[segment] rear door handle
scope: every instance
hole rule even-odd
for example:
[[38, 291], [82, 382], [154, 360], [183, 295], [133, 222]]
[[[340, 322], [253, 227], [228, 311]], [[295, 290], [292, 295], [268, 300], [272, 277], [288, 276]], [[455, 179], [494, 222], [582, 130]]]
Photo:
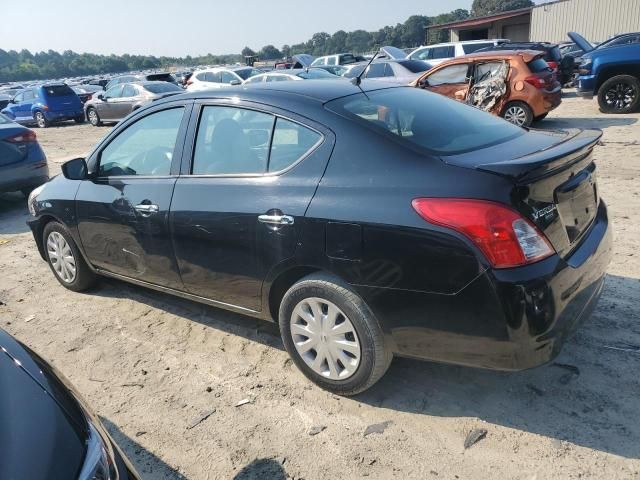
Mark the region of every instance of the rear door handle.
[[277, 225], [294, 225], [294, 217], [287, 215], [273, 215], [263, 214], [258, 217], [259, 222], [268, 224]]
[[159, 206], [154, 204], [139, 204], [134, 207], [136, 211], [140, 212], [143, 216], [149, 216], [149, 215], [157, 213], [159, 210]]

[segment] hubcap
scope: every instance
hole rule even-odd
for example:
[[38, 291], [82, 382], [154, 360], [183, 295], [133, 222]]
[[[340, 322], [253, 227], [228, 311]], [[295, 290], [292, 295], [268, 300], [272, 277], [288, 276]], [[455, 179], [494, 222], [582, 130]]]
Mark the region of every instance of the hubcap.
[[617, 110], [623, 110], [629, 107], [635, 100], [637, 93], [633, 87], [634, 86], [624, 83], [620, 83], [612, 86], [605, 94], [605, 102], [610, 106]]
[[334, 304], [327, 300], [313, 297], [302, 300], [294, 309], [291, 320], [290, 327], [292, 337], [296, 350], [308, 366], [316, 373], [331, 380], [343, 380], [352, 376], [358, 368], [361, 356], [361, 349], [356, 331], [353, 325], [344, 313]]
[[97, 122], [97, 115], [96, 113], [93, 109], [89, 111], [89, 119], [92, 124], [96, 124]]
[[38, 126], [43, 127], [45, 123], [45, 120], [43, 114], [39, 113], [37, 113], [36, 116], [36, 118]]
[[47, 241], [47, 251], [50, 262], [57, 276], [66, 283], [72, 283], [76, 277], [76, 263], [71, 248], [62, 235], [58, 232], [53, 231], [49, 235]]
[[510, 106], [505, 112], [504, 118], [511, 123], [519, 126], [523, 126], [525, 124], [527, 115], [525, 111], [522, 107], [514, 106]]

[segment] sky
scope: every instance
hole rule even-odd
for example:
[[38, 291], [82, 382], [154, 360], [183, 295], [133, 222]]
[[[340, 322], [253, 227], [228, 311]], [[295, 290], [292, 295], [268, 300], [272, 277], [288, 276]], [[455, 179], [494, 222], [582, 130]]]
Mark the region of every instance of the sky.
[[[0, 24], [0, 48], [7, 50], [27, 49], [32, 52], [45, 50], [85, 52], [104, 54], [131, 54], [177, 56], [212, 54], [239, 53], [244, 46], [257, 50], [270, 43], [279, 48], [284, 44], [294, 44], [308, 40], [314, 33], [323, 31], [331, 33], [341, 29], [347, 31], [358, 29], [373, 31], [385, 26], [403, 22], [411, 15], [435, 15], [459, 8], [469, 9], [473, 0], [322, 0], [318, 1], [288, 0], [109, 0], [104, 3], [72, 0], [31, 0], [27, 2], [0, 0], [3, 20]], [[30, 13], [25, 17], [25, 7]]]

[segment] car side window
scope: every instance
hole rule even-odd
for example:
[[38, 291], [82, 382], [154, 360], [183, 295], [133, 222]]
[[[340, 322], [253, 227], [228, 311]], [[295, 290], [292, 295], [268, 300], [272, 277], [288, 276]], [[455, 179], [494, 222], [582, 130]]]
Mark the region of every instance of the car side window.
[[384, 63], [372, 63], [369, 67], [367, 73], [366, 78], [377, 78], [384, 77], [385, 75], [385, 70], [386, 64]]
[[137, 94], [136, 88], [132, 85], [128, 84], [124, 86], [123, 90], [122, 97], [135, 97]]
[[337, 61], [336, 57], [329, 57], [328, 59], [327, 57], [326, 65], [337, 65]]
[[247, 84], [260, 83], [264, 81], [264, 77], [261, 75], [257, 75], [259, 76], [255, 76], [251, 77], [244, 82]]
[[420, 51], [416, 53], [415, 56], [412, 56], [412, 59], [417, 59], [422, 60], [433, 59], [433, 48], [427, 48]]
[[436, 59], [451, 58], [455, 56], [455, 46], [443, 46], [441, 47], [437, 47], [433, 48], [433, 55], [429, 58]]
[[277, 172], [286, 169], [310, 152], [320, 141], [322, 137], [319, 133], [306, 127], [282, 118], [277, 118], [274, 131], [268, 169], [269, 172]]
[[98, 177], [128, 176], [164, 176], [169, 175], [176, 141], [182, 120], [184, 108], [180, 107], [151, 113], [130, 125], [116, 136], [100, 153]]
[[224, 84], [231, 84], [229, 83], [235, 80], [238, 80], [235, 75], [230, 72], [226, 71], [221, 71], [220, 74], [220, 82]]
[[456, 64], [440, 69], [427, 77], [430, 86], [436, 86], [448, 84], [454, 84], [465, 83], [467, 79], [468, 64]]
[[31, 90], [29, 90], [24, 92], [24, 96], [23, 101], [30, 101], [34, 99], [35, 97], [34, 92]]
[[195, 78], [200, 81], [207, 81], [206, 78], [206, 76], [208, 72], [203, 72], [196, 75]]
[[216, 106], [205, 106], [202, 110], [195, 145], [192, 168], [192, 174], [197, 175], [261, 174], [267, 172], [267, 167], [269, 147], [274, 121], [273, 115], [240, 108]]
[[205, 79], [205, 81], [213, 83], [220, 83], [220, 72], [206, 72]]
[[124, 85], [120, 84], [112, 87], [106, 91], [104, 97], [107, 98], [118, 98], [122, 96], [123, 88], [124, 90]]
[[17, 104], [18, 103], [22, 102], [24, 98], [24, 92], [20, 93], [19, 93], [14, 97], [13, 102]]

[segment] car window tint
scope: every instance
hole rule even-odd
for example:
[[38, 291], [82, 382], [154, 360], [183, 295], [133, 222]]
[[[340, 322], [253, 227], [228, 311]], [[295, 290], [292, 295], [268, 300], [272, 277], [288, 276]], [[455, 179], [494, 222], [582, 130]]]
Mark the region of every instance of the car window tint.
[[384, 63], [372, 63], [369, 67], [366, 76], [368, 78], [377, 78], [384, 77], [385, 75], [385, 70], [386, 64]]
[[328, 57], [326, 63], [328, 65], [335, 65], [337, 64], [337, 60], [336, 57]]
[[133, 97], [137, 95], [137, 91], [133, 85], [125, 85], [123, 90], [122, 97]]
[[458, 64], [449, 66], [435, 72], [427, 77], [430, 86], [436, 86], [446, 84], [453, 84], [464, 83], [467, 77], [468, 65], [466, 64]]
[[203, 72], [195, 75], [196, 79], [200, 81], [206, 81], [206, 73], [208, 72]]
[[381, 135], [391, 135], [401, 143], [426, 150], [439, 155], [451, 155], [479, 149], [504, 142], [524, 134], [525, 130], [507, 122], [500, 118], [475, 108], [447, 98], [441, 95], [413, 88], [397, 88], [380, 90], [344, 97], [327, 103], [325, 108], [364, 124]]
[[105, 97], [108, 98], [118, 98], [122, 96], [124, 85], [120, 84], [112, 87], [105, 92]]
[[24, 95], [23, 100], [25, 101], [29, 101], [34, 99], [35, 97], [34, 92], [31, 90], [24, 92]]
[[269, 172], [275, 172], [283, 170], [295, 163], [309, 152], [318, 144], [322, 137], [319, 133], [301, 125], [278, 117], [273, 136], [271, 151], [269, 162]]
[[199, 175], [240, 174], [262, 174], [266, 172], [269, 146], [274, 120], [272, 115], [239, 108], [211, 106], [205, 106], [202, 111], [197, 134], [193, 160], [192, 174]]
[[464, 44], [463, 43], [462, 48], [465, 54], [469, 54], [481, 49], [485, 48], [494, 47], [494, 43], [475, 43], [473, 44]]
[[247, 84], [259, 83], [263, 82], [264, 78], [264, 76], [261, 75], [257, 76], [251, 77], [244, 82]]
[[100, 154], [99, 176], [106, 177], [129, 175], [161, 176], [170, 174], [170, 169], [177, 137], [181, 123], [184, 109], [180, 107], [156, 112], [146, 116], [130, 125], [105, 147]]
[[542, 57], [538, 57], [527, 64], [529, 68], [532, 73], [537, 73], [548, 72], [552, 71], [548, 64]]
[[410, 59], [416, 60], [420, 60], [433, 59], [433, 49], [431, 48], [426, 48], [421, 50], [420, 50], [411, 55]]
[[441, 47], [437, 47], [433, 48], [433, 53], [431, 58], [436, 59], [450, 58], [454, 56], [455, 54], [455, 50], [453, 46], [443, 46]]
[[231, 82], [235, 80], [237, 80], [236, 76], [230, 72], [226, 71], [221, 71], [220, 74], [221, 78], [220, 82], [225, 84], [229, 84]]
[[15, 104], [23, 101], [24, 95], [24, 93], [20, 93], [16, 95], [13, 100]]

